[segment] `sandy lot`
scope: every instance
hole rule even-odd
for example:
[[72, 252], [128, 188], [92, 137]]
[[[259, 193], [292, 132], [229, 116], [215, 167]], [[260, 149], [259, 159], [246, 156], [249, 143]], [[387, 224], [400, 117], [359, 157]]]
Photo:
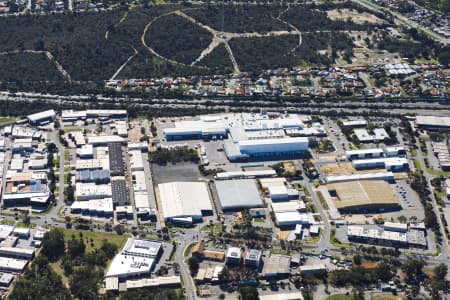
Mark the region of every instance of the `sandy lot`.
[[346, 20], [350, 18], [353, 22], [359, 24], [363, 24], [367, 22], [371, 24], [382, 24], [384, 21], [374, 15], [367, 13], [368, 12], [360, 13], [356, 10], [342, 9], [339, 10], [336, 9], [327, 11], [327, 12], [328, 17], [332, 20]]

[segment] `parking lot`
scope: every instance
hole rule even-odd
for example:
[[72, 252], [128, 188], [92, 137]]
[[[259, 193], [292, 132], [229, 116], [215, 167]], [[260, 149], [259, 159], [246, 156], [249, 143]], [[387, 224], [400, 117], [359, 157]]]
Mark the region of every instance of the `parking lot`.
[[193, 163], [187, 162], [182, 162], [174, 164], [169, 163], [165, 165], [151, 164], [153, 183], [157, 185], [161, 183], [166, 183], [176, 181], [197, 181], [203, 179], [198, 169], [198, 165]]

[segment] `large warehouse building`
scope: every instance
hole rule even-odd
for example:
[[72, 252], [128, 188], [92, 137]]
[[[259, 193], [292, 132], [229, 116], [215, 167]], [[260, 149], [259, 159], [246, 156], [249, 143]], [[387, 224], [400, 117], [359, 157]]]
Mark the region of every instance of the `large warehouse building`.
[[251, 158], [260, 157], [283, 156], [299, 154], [307, 150], [309, 142], [308, 138], [302, 137], [291, 138], [287, 137], [285, 138], [272, 138], [256, 140], [226, 140], [224, 144], [224, 149], [227, 156], [230, 161], [246, 160]]
[[30, 124], [38, 126], [39, 125], [43, 125], [47, 124], [51, 122], [55, 119], [56, 114], [54, 110], [53, 109], [45, 111], [41, 112], [40, 112], [26, 116]]
[[327, 186], [330, 194], [333, 198], [333, 202], [336, 208], [342, 213], [354, 213], [381, 212], [392, 211], [401, 209], [399, 200], [388, 183], [382, 180], [366, 180], [362, 181], [355, 181], [335, 183]]
[[226, 114], [202, 116], [195, 120], [175, 122], [175, 128], [168, 128], [164, 129], [164, 134], [167, 140], [202, 139], [210, 139], [227, 138], [224, 142], [224, 150], [229, 160], [233, 161], [240, 160], [245, 160], [256, 157], [279, 156], [295, 155], [303, 152], [307, 150], [309, 141], [305, 136], [322, 136], [326, 133], [324, 129], [318, 122], [310, 126], [305, 124], [310, 121], [307, 117], [303, 117], [299, 115], [290, 114], [271, 116], [264, 114], [238, 113], [240, 114]]
[[209, 193], [206, 183], [202, 182], [171, 182], [169, 183], [163, 183], [158, 185], [159, 192], [163, 215], [166, 222], [169, 221], [176, 223], [184, 223], [188, 224], [201, 221], [203, 215], [211, 215], [213, 210]]
[[449, 130], [450, 128], [450, 117], [432, 116], [417, 116], [415, 122], [417, 126], [418, 127], [422, 129], [437, 130]]
[[218, 194], [219, 200], [221, 206], [224, 211], [229, 211], [250, 208], [263, 207], [263, 203], [255, 181], [254, 179], [241, 179], [237, 180], [225, 180], [215, 181], [215, 186]]

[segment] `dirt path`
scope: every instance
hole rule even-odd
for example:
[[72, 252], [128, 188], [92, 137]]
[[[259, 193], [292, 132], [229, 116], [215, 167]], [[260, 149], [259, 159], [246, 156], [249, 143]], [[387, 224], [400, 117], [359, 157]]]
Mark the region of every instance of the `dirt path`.
[[118, 69], [113, 75], [110, 79], [111, 80], [115, 80], [115, 79], [118, 75], [123, 69], [138, 53], [138, 52], [133, 46], [132, 48], [134, 52]]
[[198, 21], [194, 18], [188, 15], [181, 10], [178, 10], [166, 13], [155, 18], [147, 24], [141, 37], [141, 41], [144, 47], [154, 55], [171, 63], [186, 66], [186, 64], [164, 57], [157, 53], [152, 47], [148, 45], [145, 39], [148, 29], [152, 26], [154, 22], [160, 18], [171, 14], [175, 14], [186, 19], [195, 25], [198, 26], [211, 33], [213, 37], [207, 48], [203, 49], [199, 56], [189, 65], [191, 66], [195, 66], [220, 45], [223, 44], [228, 52], [228, 55], [233, 65], [234, 71], [236, 73], [240, 73], [240, 68], [229, 45], [229, 41], [234, 38], [259, 38], [288, 35], [294, 35], [298, 36], [298, 42], [296, 46], [289, 51], [292, 52], [298, 49], [302, 44], [302, 34], [298, 28], [291, 24], [281, 19], [281, 16], [288, 11], [289, 6], [275, 18], [285, 24], [293, 30], [291, 31], [288, 30], [272, 31], [264, 33], [254, 32], [239, 33], [233, 32], [223, 32], [216, 30], [209, 26]]

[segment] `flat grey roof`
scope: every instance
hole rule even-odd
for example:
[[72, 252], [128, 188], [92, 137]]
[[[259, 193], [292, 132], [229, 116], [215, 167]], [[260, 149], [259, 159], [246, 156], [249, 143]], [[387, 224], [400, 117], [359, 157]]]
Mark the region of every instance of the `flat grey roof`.
[[256, 181], [253, 179], [241, 179], [237, 180], [225, 180], [215, 181], [215, 184], [220, 203], [223, 210], [231, 210], [236, 209], [247, 208], [262, 207], [263, 203], [256, 185]]

